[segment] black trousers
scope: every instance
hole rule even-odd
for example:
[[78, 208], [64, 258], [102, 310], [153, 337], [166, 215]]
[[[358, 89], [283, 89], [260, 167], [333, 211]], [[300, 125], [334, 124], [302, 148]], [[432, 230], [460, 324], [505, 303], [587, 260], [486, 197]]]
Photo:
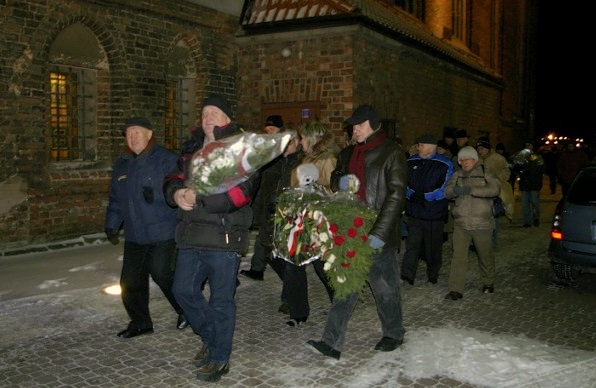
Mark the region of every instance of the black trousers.
[[[306, 270], [306, 265], [298, 266], [288, 262], [285, 266], [284, 283], [284, 292], [290, 311], [290, 318], [295, 319], [304, 319], [308, 317], [310, 313], [310, 308], [308, 298], [308, 286]], [[330, 285], [323, 268], [324, 264], [321, 260], [314, 260], [312, 264], [317, 275], [324, 285], [329, 297], [330, 301], [333, 301], [333, 290]]]
[[174, 239], [151, 244], [141, 244], [125, 241], [124, 246], [124, 255], [120, 281], [122, 302], [131, 320], [128, 327], [136, 329], [152, 328], [153, 324], [149, 309], [149, 275], [154, 280], [178, 315], [182, 313], [182, 309], [176, 301], [171, 289], [173, 282], [175, 265], [176, 247]]
[[409, 280], [413, 283], [415, 280], [419, 259], [425, 260], [427, 268], [427, 276], [429, 281], [436, 281], [442, 266], [442, 256], [443, 234], [445, 224], [443, 220], [433, 221], [422, 220], [411, 217], [408, 217], [407, 225], [408, 229], [408, 235], [406, 243], [406, 249], [403, 258], [401, 270], [401, 277]]

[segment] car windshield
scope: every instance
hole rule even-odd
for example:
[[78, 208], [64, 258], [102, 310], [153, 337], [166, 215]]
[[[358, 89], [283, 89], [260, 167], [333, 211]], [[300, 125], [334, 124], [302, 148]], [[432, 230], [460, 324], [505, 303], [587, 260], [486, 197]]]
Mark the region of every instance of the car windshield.
[[593, 188], [596, 184], [596, 168], [588, 168], [590, 169], [585, 169], [578, 174], [568, 194], [568, 202], [578, 205], [596, 205], [596, 192]]

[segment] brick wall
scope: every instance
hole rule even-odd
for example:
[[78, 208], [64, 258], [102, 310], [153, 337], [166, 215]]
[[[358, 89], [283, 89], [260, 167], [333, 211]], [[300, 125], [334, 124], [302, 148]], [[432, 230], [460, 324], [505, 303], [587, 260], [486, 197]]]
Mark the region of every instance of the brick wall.
[[[320, 101], [322, 121], [335, 131], [338, 144], [343, 144], [342, 123], [357, 105], [367, 103], [374, 105], [383, 118], [398, 120], [398, 132], [405, 145], [412, 143], [416, 137], [425, 132], [435, 133], [440, 138], [444, 126], [464, 128], [470, 133], [473, 141], [480, 136], [499, 127], [498, 103], [500, 96], [500, 86], [489, 77], [483, 78], [455, 65], [448, 64], [422, 51], [417, 50], [360, 27], [350, 26], [307, 31], [308, 33], [275, 34], [264, 36], [239, 38], [239, 67], [243, 69], [239, 84], [239, 111], [247, 122], [260, 123], [260, 110], [256, 100], [262, 104], [292, 101]], [[289, 48], [292, 54], [287, 58], [282, 57], [281, 50]]]
[[[235, 102], [237, 68], [236, 49], [233, 36], [237, 28], [237, 18], [193, 3], [170, 0], [159, 1], [115, 0], [108, 2], [86, 1], [36, 1], [4, 3], [0, 11], [0, 23], [3, 33], [3, 43], [0, 47], [0, 86], [0, 183], [15, 175], [25, 180], [16, 205], [0, 213], [0, 251], [25, 245], [52, 242], [103, 231], [103, 219], [107, 202], [111, 166], [125, 146], [119, 128], [126, 117], [139, 114], [149, 117], [158, 129], [164, 121], [164, 84], [169, 54], [179, 41], [184, 41], [191, 49], [197, 68], [197, 107], [206, 94], [215, 91], [226, 94]], [[47, 79], [50, 47], [62, 30], [79, 22], [95, 36], [106, 61], [98, 65], [98, 94], [95, 125], [97, 158], [93, 163], [56, 165], [49, 162], [49, 134], [47, 130]], [[0, 186], [0, 196], [5, 194]]]
[[[493, 140], [512, 144], [516, 138], [526, 138], [530, 129], [522, 120], [532, 113], [522, 110], [529, 105], [522, 95], [527, 94], [523, 71], [525, 47], [516, 47], [524, 33], [517, 28], [524, 23], [523, 5], [510, 0], [503, 1], [504, 17], [512, 20], [503, 24], [501, 41], [490, 41], [490, 19], [485, 21], [490, 0], [481, 0], [474, 11], [476, 25], [470, 41], [479, 55], [468, 57], [483, 64], [475, 67], [444, 57], [436, 50], [421, 47], [408, 39], [394, 39], [356, 23], [317, 29], [310, 26], [301, 31], [279, 32], [275, 26], [261, 35], [241, 36], [236, 17], [184, 1], [111, 0], [107, 2], [88, 0], [54, 1], [7, 2], [0, 9], [0, 23], [4, 40], [0, 48], [0, 149], [0, 199], [5, 195], [2, 183], [15, 176], [25, 181], [11, 207], [0, 212], [0, 251], [19, 246], [63, 240], [89, 233], [101, 233], [110, 177], [110, 167], [124, 149], [120, 126], [126, 117], [139, 114], [148, 116], [159, 129], [164, 118], [164, 88], [168, 61], [177, 43], [184, 42], [190, 51], [196, 76], [196, 107], [210, 92], [224, 93], [231, 100], [237, 120], [250, 130], [261, 129], [263, 104], [319, 101], [320, 119], [335, 131], [338, 144], [343, 144], [342, 122], [358, 104], [371, 103], [377, 107], [383, 118], [396, 120], [399, 134], [406, 148], [421, 133], [430, 132], [440, 136], [445, 126], [467, 129], [473, 140], [490, 131]], [[95, 36], [103, 59], [97, 66], [96, 139], [97, 159], [90, 164], [58, 166], [49, 162], [49, 134], [47, 128], [47, 77], [52, 44], [62, 31], [76, 23], [81, 24]], [[441, 1], [428, 0], [430, 31], [448, 44], [449, 36], [441, 36], [449, 27], [450, 16]], [[283, 48], [291, 50], [288, 57], [281, 56]], [[493, 58], [494, 53], [499, 53], [503, 41], [503, 54]]]

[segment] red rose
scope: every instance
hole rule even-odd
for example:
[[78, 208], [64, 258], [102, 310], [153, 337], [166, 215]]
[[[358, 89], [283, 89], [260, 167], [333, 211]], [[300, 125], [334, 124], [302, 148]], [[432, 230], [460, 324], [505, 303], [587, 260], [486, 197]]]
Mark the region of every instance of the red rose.
[[329, 231], [333, 233], [336, 233], [338, 230], [338, 226], [335, 224], [331, 224], [329, 227]]
[[341, 266], [345, 268], [347, 268], [352, 264], [350, 263], [341, 263]]
[[338, 246], [339, 246], [343, 245], [345, 238], [344, 240], [344, 236], [340, 235], [334, 238], [334, 244]]
[[346, 256], [349, 258], [353, 258], [356, 254], [356, 251], [352, 250], [350, 250], [346, 252]]
[[362, 218], [360, 217], [356, 217], [354, 220], [354, 226], [356, 227], [360, 227], [360, 226], [364, 225], [364, 222]]
[[368, 240], [368, 239], [367, 235], [363, 234], [362, 236], [361, 234], [361, 238], [363, 242], [369, 241]]
[[354, 228], [349, 228], [347, 232], [347, 234], [350, 238], [354, 238], [357, 234], [357, 230]]

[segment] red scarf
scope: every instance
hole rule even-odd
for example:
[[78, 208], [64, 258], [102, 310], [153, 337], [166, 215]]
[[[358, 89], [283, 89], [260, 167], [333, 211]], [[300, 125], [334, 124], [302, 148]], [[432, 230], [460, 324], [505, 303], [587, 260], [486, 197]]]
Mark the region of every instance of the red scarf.
[[360, 183], [359, 191], [357, 193], [360, 199], [364, 202], [366, 202], [365, 182], [365, 172], [366, 168], [365, 163], [365, 156], [367, 151], [376, 147], [381, 144], [387, 139], [387, 135], [385, 131], [381, 131], [376, 138], [369, 142], [360, 143], [354, 146], [354, 150], [351, 156], [348, 168], [348, 171], [353, 174], [359, 179]]

